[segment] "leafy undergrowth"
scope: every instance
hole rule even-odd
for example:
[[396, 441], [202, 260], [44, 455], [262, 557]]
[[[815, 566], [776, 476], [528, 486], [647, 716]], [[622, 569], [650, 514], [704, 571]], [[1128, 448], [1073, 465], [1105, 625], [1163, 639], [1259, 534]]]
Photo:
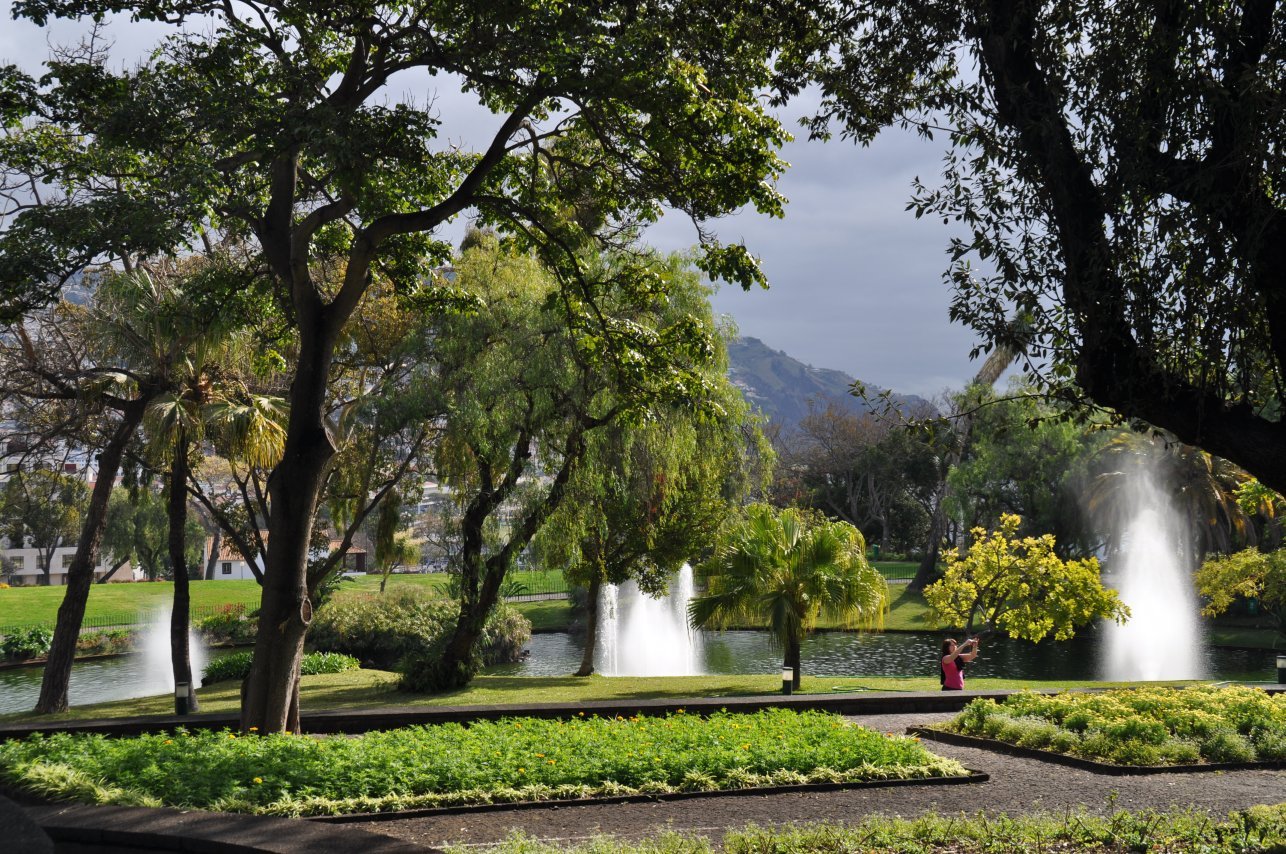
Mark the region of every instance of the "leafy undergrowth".
[[950, 731], [994, 739], [1023, 747], [1042, 749], [1120, 765], [1149, 766], [1286, 760], [1286, 695], [1271, 695], [1252, 687], [1191, 687], [1180, 690], [1165, 688], [1128, 689], [1089, 694], [1042, 695], [1026, 692], [1012, 695], [999, 704], [991, 700], [975, 699], [961, 714], [943, 727]]
[[959, 763], [929, 753], [916, 739], [874, 732], [827, 713], [771, 709], [751, 714], [717, 713], [706, 718], [681, 713], [662, 718], [580, 717], [565, 721], [515, 718], [492, 722], [410, 727], [349, 738], [190, 732], [110, 739], [86, 734], [58, 734], [0, 743], [0, 780], [38, 796], [100, 804], [170, 806], [289, 816], [401, 810], [450, 805], [718, 790], [782, 785], [959, 776], [968, 773]]
[[[604, 836], [563, 846], [516, 835], [488, 850], [493, 854], [708, 854], [720, 849], [727, 854], [817, 854], [873, 852], [960, 854], [1025, 851], [1058, 852], [1127, 852], [1150, 851], [1179, 852], [1240, 852], [1279, 851], [1286, 845], [1286, 805], [1255, 807], [1217, 819], [1199, 811], [1121, 812], [1107, 818], [1085, 814], [1019, 817], [973, 815], [931, 815], [911, 820], [876, 816], [846, 825], [808, 824], [777, 828], [748, 827], [727, 832], [720, 846], [703, 836], [668, 833], [637, 841]], [[461, 854], [474, 848], [448, 847], [449, 854]]]

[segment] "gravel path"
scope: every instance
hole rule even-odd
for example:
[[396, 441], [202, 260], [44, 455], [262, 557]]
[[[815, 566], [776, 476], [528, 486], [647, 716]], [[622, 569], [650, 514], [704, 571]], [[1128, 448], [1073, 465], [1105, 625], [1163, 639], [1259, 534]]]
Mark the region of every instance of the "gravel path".
[[[1057, 812], [1081, 808], [1097, 814], [1118, 810], [1193, 806], [1219, 815], [1253, 805], [1286, 802], [1286, 772], [1273, 770], [1111, 777], [1077, 769], [975, 749], [926, 742], [931, 751], [960, 760], [966, 767], [991, 774], [990, 782], [964, 786], [928, 786], [716, 798], [615, 805], [537, 808], [353, 824], [349, 826], [432, 846], [448, 843], [485, 844], [501, 840], [515, 829], [546, 840], [576, 840], [603, 833], [633, 840], [670, 829], [721, 838], [724, 829], [752, 823], [767, 825], [797, 822], [847, 822], [875, 813], [908, 817], [927, 811], [1008, 813]], [[857, 723], [885, 732], [904, 732], [907, 726], [950, 719], [952, 714], [918, 714], [853, 717]]]

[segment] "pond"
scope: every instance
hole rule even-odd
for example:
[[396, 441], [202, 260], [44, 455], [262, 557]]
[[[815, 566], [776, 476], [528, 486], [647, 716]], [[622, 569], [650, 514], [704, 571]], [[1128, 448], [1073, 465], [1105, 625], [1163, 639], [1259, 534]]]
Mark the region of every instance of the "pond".
[[[74, 663], [69, 688], [69, 702], [72, 706], [173, 693], [173, 680], [169, 656], [167, 648], [162, 655], [148, 652], [80, 661]], [[43, 672], [42, 665], [0, 670], [0, 714], [31, 711], [38, 699]], [[199, 674], [201, 667], [210, 660], [237, 650], [207, 649], [193, 645], [193, 672]]]
[[[942, 635], [927, 633], [820, 632], [804, 639], [801, 654], [804, 673], [821, 676], [914, 676], [937, 675], [936, 663]], [[1099, 637], [1091, 633], [1067, 642], [1034, 644], [995, 637], [984, 642], [981, 656], [969, 667], [968, 676], [1025, 679], [1093, 680], [1100, 678]], [[779, 673], [782, 655], [771, 647], [766, 633], [751, 631], [720, 632], [701, 632], [700, 647], [704, 673], [725, 675]], [[519, 663], [488, 668], [487, 674], [532, 676], [567, 675], [579, 668], [582, 646], [580, 638], [565, 633], [534, 634], [529, 645], [530, 657]], [[1226, 681], [1275, 681], [1275, 654], [1269, 650], [1204, 649], [1207, 677]]]

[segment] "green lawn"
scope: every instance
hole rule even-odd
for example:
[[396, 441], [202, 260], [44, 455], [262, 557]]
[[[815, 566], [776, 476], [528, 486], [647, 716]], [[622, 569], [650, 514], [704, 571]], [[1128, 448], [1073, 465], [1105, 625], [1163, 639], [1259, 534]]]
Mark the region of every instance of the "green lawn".
[[[301, 707], [305, 712], [327, 709], [352, 709], [394, 706], [488, 705], [522, 703], [547, 703], [574, 704], [597, 701], [762, 695], [779, 693], [781, 682], [775, 675], [749, 676], [625, 677], [543, 677], [479, 676], [465, 689], [434, 695], [405, 693], [397, 690], [398, 674], [383, 671], [363, 670], [301, 678]], [[75, 720], [98, 718], [173, 714], [173, 697], [167, 694], [77, 707], [63, 714], [40, 718], [25, 712], [0, 717], [0, 721]], [[938, 691], [938, 678], [850, 677], [820, 677], [803, 675], [800, 693], [817, 695], [866, 691]], [[1030, 680], [970, 678], [970, 689], [1059, 689], [1085, 687], [1127, 687], [1131, 684], [1068, 680]], [[202, 712], [235, 712], [239, 707], [239, 682], [221, 682], [198, 691]]]
[[[114, 584], [96, 584], [91, 589], [86, 611], [86, 626], [101, 625], [108, 621], [124, 624], [148, 621], [149, 615], [168, 606], [173, 597], [173, 585], [170, 581]], [[0, 626], [18, 626], [32, 624], [53, 625], [66, 588], [59, 587], [14, 587], [0, 590]], [[251, 609], [258, 606], [261, 590], [254, 580], [203, 580], [190, 583], [193, 610], [212, 609], [225, 604], [241, 604]], [[447, 576], [441, 573], [391, 575], [388, 588], [413, 587], [440, 589], [445, 587]], [[561, 583], [561, 574], [516, 570], [511, 577], [531, 590], [549, 589], [557, 579]], [[343, 584], [343, 589], [375, 593], [379, 586], [379, 576], [364, 576]], [[547, 629], [558, 608], [535, 609], [542, 617], [541, 627]]]

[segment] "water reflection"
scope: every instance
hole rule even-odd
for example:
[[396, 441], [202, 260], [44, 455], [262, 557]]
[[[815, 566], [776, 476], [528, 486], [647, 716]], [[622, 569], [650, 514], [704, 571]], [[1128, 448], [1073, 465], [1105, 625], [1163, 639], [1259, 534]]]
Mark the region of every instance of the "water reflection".
[[[807, 637], [801, 646], [804, 673], [819, 676], [934, 676], [941, 635], [926, 633], [868, 633], [824, 632]], [[997, 637], [984, 642], [981, 656], [969, 669], [968, 676], [1000, 678], [1090, 680], [1099, 679], [1100, 639], [1090, 634], [1067, 642], [1032, 644]], [[765, 632], [731, 631], [719, 633], [703, 633], [703, 671], [721, 675], [778, 673], [782, 654], [773, 649]], [[581, 656], [580, 640], [564, 633], [534, 635], [529, 645], [530, 655], [524, 662], [488, 668], [488, 674], [535, 676], [568, 675], [578, 667]], [[1218, 648], [1207, 650], [1205, 665], [1210, 678], [1221, 680], [1268, 681], [1275, 676], [1273, 652], [1261, 650], [1234, 650]]]

